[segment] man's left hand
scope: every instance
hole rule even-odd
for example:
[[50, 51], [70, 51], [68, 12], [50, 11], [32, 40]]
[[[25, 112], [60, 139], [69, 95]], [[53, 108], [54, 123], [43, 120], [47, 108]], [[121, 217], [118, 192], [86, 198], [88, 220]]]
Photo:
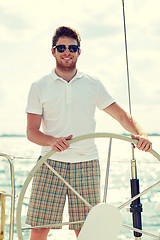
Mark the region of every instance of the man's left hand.
[[134, 139], [138, 140], [137, 147], [138, 149], [143, 151], [148, 152], [152, 149], [152, 144], [148, 139], [148, 138], [143, 136], [137, 135], [131, 135], [132, 139]]

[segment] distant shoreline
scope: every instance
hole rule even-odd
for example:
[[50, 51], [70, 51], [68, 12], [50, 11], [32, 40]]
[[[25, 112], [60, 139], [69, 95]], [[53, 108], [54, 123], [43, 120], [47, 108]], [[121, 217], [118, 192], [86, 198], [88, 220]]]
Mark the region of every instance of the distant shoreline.
[[20, 134], [2, 134], [1, 136], [0, 134], [0, 138], [9, 137], [26, 137], [26, 135]]
[[[0, 138], [6, 138], [4, 137], [9, 138], [16, 137], [23, 138], [27, 136], [23, 134], [2, 134], [1, 133]], [[160, 136], [160, 133], [148, 133], [148, 136]], [[130, 136], [130, 134], [128, 133], [119, 133], [125, 136]]]
[[[160, 136], [160, 133], [147, 133], [149, 137], [150, 136]], [[122, 135], [126, 136], [130, 136], [130, 134], [126, 133], [122, 133]]]

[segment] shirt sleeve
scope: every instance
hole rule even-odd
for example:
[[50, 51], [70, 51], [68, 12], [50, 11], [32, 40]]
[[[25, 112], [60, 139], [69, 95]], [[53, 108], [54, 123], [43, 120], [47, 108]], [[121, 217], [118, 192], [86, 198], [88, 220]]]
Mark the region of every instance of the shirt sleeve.
[[115, 101], [108, 92], [102, 83], [99, 80], [99, 84], [97, 89], [96, 102], [96, 106], [101, 110], [109, 106], [113, 103], [115, 102]]
[[35, 85], [35, 84], [34, 82], [31, 86], [28, 96], [27, 106], [26, 109], [26, 113], [30, 113], [42, 115], [43, 110], [39, 95]]

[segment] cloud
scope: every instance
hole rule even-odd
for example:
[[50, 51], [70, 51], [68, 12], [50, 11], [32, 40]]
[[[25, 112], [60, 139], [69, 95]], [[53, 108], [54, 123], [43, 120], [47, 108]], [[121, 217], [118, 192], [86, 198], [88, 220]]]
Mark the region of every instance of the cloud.
[[23, 30], [25, 31], [26, 29], [31, 28], [31, 25], [29, 24], [28, 23], [23, 17], [23, 16], [19, 14], [17, 16], [16, 12], [10, 12], [10, 11], [6, 9], [1, 6], [0, 7], [0, 24], [4, 26], [6, 28], [11, 31], [19, 30]]
[[83, 25], [82, 31], [81, 31], [85, 38], [89, 39], [93, 39], [93, 38], [97, 40], [97, 38], [107, 37], [110, 36], [114, 36], [120, 33], [121, 31], [121, 30], [120, 26], [116, 25], [108, 25], [99, 23], [95, 22], [97, 23], [91, 22], [93, 23], [88, 23]]
[[[130, 61], [131, 59], [131, 73], [133, 76], [135, 85], [138, 85], [143, 92], [145, 93], [146, 97], [153, 97], [157, 91], [157, 89], [160, 89], [160, 80], [159, 82], [160, 77], [160, 73], [158, 70], [159, 62], [159, 58], [160, 54], [158, 51], [154, 50], [147, 50], [147, 49], [144, 51], [145, 50], [131, 51], [130, 57], [131, 56]], [[160, 98], [158, 102], [157, 104], [159, 104], [160, 102]], [[158, 100], [157, 98], [156, 101]]]
[[0, 98], [1, 106], [4, 102], [4, 100], [5, 96], [3, 88], [0, 86]]
[[33, 31], [33, 27], [32, 26], [22, 13], [18, 12], [11, 7], [7, 7], [0, 5], [0, 25], [1, 37], [0, 41], [2, 42], [6, 41], [5, 42], [23, 41], [21, 40], [27, 38], [27, 34], [32, 31]]

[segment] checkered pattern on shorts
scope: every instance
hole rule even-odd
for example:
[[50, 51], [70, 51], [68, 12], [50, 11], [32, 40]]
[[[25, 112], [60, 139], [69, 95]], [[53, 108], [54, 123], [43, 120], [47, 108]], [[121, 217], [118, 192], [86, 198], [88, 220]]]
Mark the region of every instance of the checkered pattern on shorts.
[[[68, 200], [69, 222], [85, 220], [90, 209], [69, 188], [44, 164], [43, 164], [36, 173], [33, 181], [31, 195], [27, 215], [26, 223], [33, 226], [37, 226], [49, 224], [61, 223], [62, 221], [63, 212], [66, 198], [66, 195], [68, 195]], [[83, 162], [73, 163], [68, 163], [56, 161], [48, 159], [47, 162], [82, 196], [88, 202], [93, 206], [100, 202], [100, 174], [99, 161], [95, 160]], [[74, 225], [69, 225], [69, 229], [80, 230], [83, 224], [72, 224]], [[62, 227], [53, 227], [59, 229]]]

